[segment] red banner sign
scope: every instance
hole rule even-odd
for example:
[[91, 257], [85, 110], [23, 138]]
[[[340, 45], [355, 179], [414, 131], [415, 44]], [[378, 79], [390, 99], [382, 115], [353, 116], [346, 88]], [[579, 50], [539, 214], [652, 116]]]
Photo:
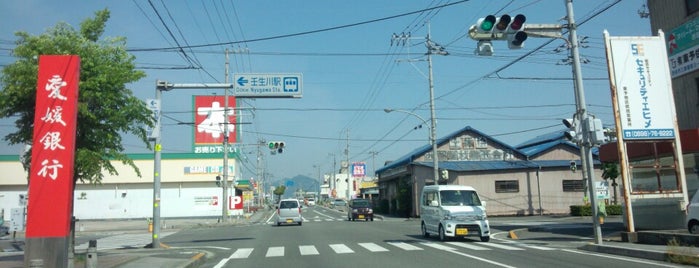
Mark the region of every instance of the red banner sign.
[[52, 55], [41, 55], [39, 61], [32, 152], [32, 158], [29, 176], [30, 177], [26, 237], [68, 237], [72, 213], [74, 162], [77, 116], [78, 90], [80, 70], [80, 57], [73, 55], [64, 56]]
[[236, 139], [235, 132], [235, 123], [236, 119], [235, 112], [235, 96], [229, 96], [227, 113], [225, 110], [225, 100], [224, 96], [194, 96], [195, 115], [194, 140], [194, 145], [213, 144], [222, 144], [225, 130], [225, 116], [228, 115], [228, 123], [229, 143], [235, 143]]

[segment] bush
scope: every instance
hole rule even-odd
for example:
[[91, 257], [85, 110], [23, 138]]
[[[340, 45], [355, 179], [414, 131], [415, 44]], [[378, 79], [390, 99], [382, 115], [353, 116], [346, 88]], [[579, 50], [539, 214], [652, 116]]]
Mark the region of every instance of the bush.
[[[570, 208], [570, 212], [571, 216], [592, 216], [592, 210], [590, 205], [571, 205]], [[622, 215], [622, 212], [621, 205], [606, 205], [605, 208], [608, 216], [609, 215]]]

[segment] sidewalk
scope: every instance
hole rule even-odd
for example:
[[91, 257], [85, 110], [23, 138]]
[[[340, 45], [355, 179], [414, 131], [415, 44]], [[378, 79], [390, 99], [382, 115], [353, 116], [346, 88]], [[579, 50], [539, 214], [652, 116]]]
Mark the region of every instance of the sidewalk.
[[[153, 241], [151, 235], [148, 231], [148, 222], [144, 219], [140, 220], [133, 219], [129, 220], [108, 220], [80, 221], [76, 222], [76, 240], [80, 240], [80, 237], [101, 237], [97, 242], [97, 267], [118, 268], [193, 267], [197, 267], [205, 262], [208, 252], [201, 250], [171, 248], [164, 244], [155, 249], [145, 247]], [[161, 238], [183, 229], [204, 226], [220, 226], [253, 224], [266, 220], [269, 211], [263, 210], [244, 216], [231, 216], [231, 221], [227, 223], [221, 223], [215, 218], [199, 218], [163, 219], [160, 232]], [[12, 234], [0, 238], [0, 267], [6, 268], [24, 268], [24, 237], [19, 232], [13, 241]], [[86, 255], [88, 244], [76, 242], [75, 248], [74, 267], [79, 268], [86, 267]]]
[[[623, 225], [611, 228], [602, 224], [603, 230], [602, 244], [596, 244], [592, 242], [579, 247], [579, 249], [593, 252], [639, 258], [667, 262], [699, 266], [699, 235], [693, 235], [684, 230], [638, 231], [634, 233], [626, 233]], [[557, 227], [538, 226], [516, 229], [510, 231], [510, 238], [515, 239], [526, 239], [535, 235], [539, 239], [547, 237], [554, 237], [554, 232], [558, 236], [566, 232]], [[571, 232], [575, 233], [574, 229], [580, 229], [579, 228], [571, 228]], [[572, 234], [573, 237], [579, 234]]]

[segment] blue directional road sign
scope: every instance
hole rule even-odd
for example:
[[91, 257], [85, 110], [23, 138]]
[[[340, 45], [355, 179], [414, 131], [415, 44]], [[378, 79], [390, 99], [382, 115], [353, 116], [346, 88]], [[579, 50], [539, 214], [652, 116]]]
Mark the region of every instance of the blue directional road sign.
[[254, 73], [246, 73], [242, 74], [234, 74], [234, 92], [236, 97], [265, 98], [302, 98], [302, 74], [298, 73], [288, 74], [276, 74]]

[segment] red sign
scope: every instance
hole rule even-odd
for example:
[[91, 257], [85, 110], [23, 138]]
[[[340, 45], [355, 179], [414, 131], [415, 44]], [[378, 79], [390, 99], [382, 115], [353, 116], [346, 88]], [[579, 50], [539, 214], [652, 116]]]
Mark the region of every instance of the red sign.
[[37, 85], [31, 165], [29, 175], [30, 179], [26, 237], [65, 237], [69, 235], [69, 229], [72, 214], [74, 162], [77, 116], [78, 90], [80, 70], [80, 57], [73, 55], [64, 56], [54, 55], [40, 55]]
[[243, 209], [243, 196], [239, 196], [235, 195], [233, 196], [229, 196], [229, 205], [228, 209], [230, 210], [237, 209]]
[[194, 96], [195, 121], [194, 132], [194, 145], [215, 144], [222, 144], [225, 130], [225, 113], [228, 116], [228, 123], [229, 143], [235, 143], [236, 139], [235, 133], [235, 124], [236, 120], [235, 111], [235, 96], [228, 96], [228, 108], [226, 113], [225, 110], [225, 100], [224, 96]]

